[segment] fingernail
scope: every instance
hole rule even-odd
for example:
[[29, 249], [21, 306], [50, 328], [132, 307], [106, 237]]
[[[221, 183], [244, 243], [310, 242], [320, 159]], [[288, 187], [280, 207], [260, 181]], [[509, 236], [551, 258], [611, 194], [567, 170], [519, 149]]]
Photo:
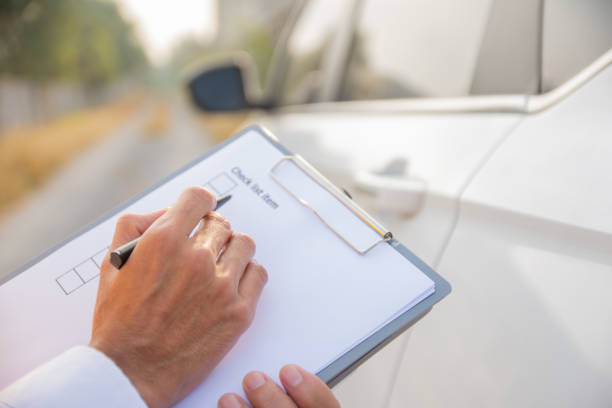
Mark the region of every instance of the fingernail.
[[241, 408], [241, 405], [237, 399], [234, 395], [228, 395], [224, 397], [219, 401], [219, 407], [222, 408]]
[[262, 374], [257, 372], [253, 372], [253, 373], [248, 374], [246, 378], [245, 379], [245, 385], [248, 390], [252, 391], [258, 388], [264, 384], [266, 380]]
[[300, 384], [302, 380], [302, 376], [298, 369], [294, 366], [290, 365], [284, 368], [281, 373], [282, 378], [283, 382], [284, 382], [293, 387], [295, 387]]

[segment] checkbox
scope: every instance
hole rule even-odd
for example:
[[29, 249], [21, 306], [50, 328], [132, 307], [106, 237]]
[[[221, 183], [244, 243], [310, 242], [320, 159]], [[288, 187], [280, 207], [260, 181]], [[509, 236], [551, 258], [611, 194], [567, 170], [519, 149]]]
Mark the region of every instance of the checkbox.
[[211, 193], [216, 196], [218, 196], [220, 195], [218, 191], [209, 183], [208, 183], [203, 186], [203, 187]]
[[108, 248], [106, 248], [93, 256], [92, 255], [92, 260], [94, 261], [98, 268], [100, 268], [104, 259], [105, 256], [108, 251]]
[[226, 173], [222, 173], [209, 181], [207, 185], [211, 187], [218, 195], [223, 195], [227, 193], [231, 190], [236, 187], [237, 183], [233, 180]]
[[99, 275], [99, 268], [92, 259], [88, 259], [88, 260], [75, 267], [76, 272], [85, 283], [93, 279]]
[[55, 280], [66, 295], [67, 295], [77, 289], [84, 284], [83, 280], [78, 276], [74, 269], [72, 269], [62, 275]]

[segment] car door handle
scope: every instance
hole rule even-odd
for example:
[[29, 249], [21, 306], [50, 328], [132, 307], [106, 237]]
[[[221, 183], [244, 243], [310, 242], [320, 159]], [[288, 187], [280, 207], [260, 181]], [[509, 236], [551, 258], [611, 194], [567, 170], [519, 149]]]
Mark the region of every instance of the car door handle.
[[359, 192], [359, 201], [371, 209], [377, 211], [393, 213], [400, 216], [407, 217], [415, 215], [422, 207], [426, 191], [426, 182], [419, 178], [409, 176], [406, 171], [408, 163], [405, 159], [393, 160], [382, 170], [378, 172], [366, 171], [357, 172], [354, 179], [355, 192]]

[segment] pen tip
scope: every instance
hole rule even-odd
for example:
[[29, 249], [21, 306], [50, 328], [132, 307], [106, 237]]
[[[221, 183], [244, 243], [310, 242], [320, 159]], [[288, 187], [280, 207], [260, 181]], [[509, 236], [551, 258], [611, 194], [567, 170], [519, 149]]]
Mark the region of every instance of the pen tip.
[[218, 207], [228, 201], [232, 196], [231, 194], [226, 194], [216, 198], [217, 203], [216, 206]]

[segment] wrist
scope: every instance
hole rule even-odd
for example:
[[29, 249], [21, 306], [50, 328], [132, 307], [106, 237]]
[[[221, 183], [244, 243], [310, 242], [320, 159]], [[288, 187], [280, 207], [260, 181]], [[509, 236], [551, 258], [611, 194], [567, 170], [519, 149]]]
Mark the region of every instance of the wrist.
[[149, 381], [147, 373], [149, 371], [143, 367], [139, 367], [139, 364], [135, 363], [134, 359], [129, 357], [124, 354], [114, 352], [114, 348], [92, 338], [88, 346], [103, 354], [118, 367], [141, 397], [149, 408], [164, 408], [170, 406], [160, 398], [160, 393], [155, 390], [159, 388], [155, 386], [152, 381]]

